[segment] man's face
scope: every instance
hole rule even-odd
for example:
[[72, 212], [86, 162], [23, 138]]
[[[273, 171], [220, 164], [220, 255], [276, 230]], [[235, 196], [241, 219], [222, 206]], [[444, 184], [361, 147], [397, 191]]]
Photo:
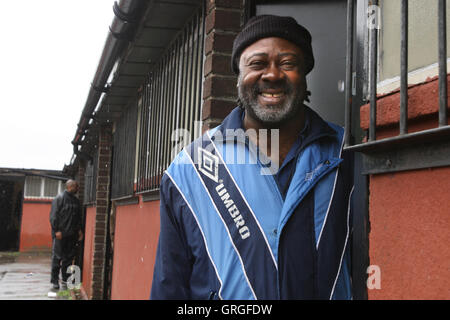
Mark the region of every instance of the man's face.
[[294, 44], [282, 38], [271, 37], [262, 39], [254, 43], [245, 49], [241, 55], [239, 68], [238, 91], [239, 97], [249, 116], [263, 124], [270, 126], [279, 125], [296, 116], [301, 109], [302, 104], [306, 96], [306, 81], [304, 69], [304, 61], [301, 49]]
[[74, 182], [70, 183], [67, 187], [67, 191], [73, 194], [76, 194], [78, 191], [79, 187], [77, 182]]

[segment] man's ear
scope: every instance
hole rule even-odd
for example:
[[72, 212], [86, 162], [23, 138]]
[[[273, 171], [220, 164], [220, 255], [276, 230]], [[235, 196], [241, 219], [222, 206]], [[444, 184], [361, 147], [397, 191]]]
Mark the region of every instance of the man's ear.
[[240, 99], [241, 98], [237, 98], [237, 99], [236, 103], [239, 108], [244, 109], [244, 107]]
[[311, 92], [307, 90], [306, 91], [304, 101], [311, 103], [310, 102], [309, 96], [311, 95]]

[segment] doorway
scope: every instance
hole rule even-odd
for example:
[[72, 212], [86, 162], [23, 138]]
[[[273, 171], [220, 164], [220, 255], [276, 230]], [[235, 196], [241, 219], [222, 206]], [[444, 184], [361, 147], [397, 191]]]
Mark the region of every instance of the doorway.
[[317, 1], [257, 1], [255, 15], [271, 14], [283, 16], [291, 16], [310, 31], [312, 38], [312, 44], [315, 61], [314, 69], [307, 76], [308, 89], [311, 93], [309, 106], [327, 121], [344, 126], [344, 108], [345, 98], [343, 88], [345, 80], [346, 45], [346, 1], [315, 0]]
[[0, 251], [18, 251], [20, 242], [20, 230], [22, 214], [23, 195], [24, 187], [24, 178], [8, 177], [0, 177]]
[[[283, 16], [291, 16], [310, 31], [312, 38], [312, 44], [315, 61], [314, 69], [307, 76], [308, 89], [311, 93], [310, 103], [305, 103], [319, 114], [323, 119], [344, 127], [345, 105], [345, 90], [344, 86], [346, 73], [347, 0], [254, 0], [247, 2], [246, 13], [247, 18], [256, 15], [271, 14]], [[366, 283], [367, 275], [366, 271], [369, 264], [368, 247], [368, 234], [370, 230], [368, 211], [368, 182], [366, 176], [361, 175], [361, 155], [357, 153], [355, 157], [354, 183], [355, 187], [353, 206], [352, 273], [353, 299], [367, 299], [367, 290]], [[359, 128], [359, 108], [354, 107], [363, 104], [362, 84], [364, 71], [362, 59], [364, 51], [364, 34], [366, 23], [367, 0], [356, 1], [357, 32], [355, 44], [356, 48], [354, 75], [355, 82], [352, 91], [353, 98], [352, 128]], [[353, 134], [359, 135], [360, 131]]]

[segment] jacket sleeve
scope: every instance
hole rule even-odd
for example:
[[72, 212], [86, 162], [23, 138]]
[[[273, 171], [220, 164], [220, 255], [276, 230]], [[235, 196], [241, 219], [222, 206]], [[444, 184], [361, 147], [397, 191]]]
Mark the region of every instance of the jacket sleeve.
[[58, 213], [60, 209], [61, 205], [61, 197], [57, 196], [53, 199], [50, 213], [50, 222], [52, 231], [52, 235], [54, 235], [55, 232], [60, 231], [59, 228], [59, 224]]
[[186, 242], [183, 230], [176, 218], [176, 215], [180, 216], [184, 201], [176, 188], [168, 178], [164, 176], [161, 184], [160, 195], [160, 232], [155, 264], [150, 299], [155, 300], [165, 300], [190, 299], [190, 290], [189, 281], [192, 269]]

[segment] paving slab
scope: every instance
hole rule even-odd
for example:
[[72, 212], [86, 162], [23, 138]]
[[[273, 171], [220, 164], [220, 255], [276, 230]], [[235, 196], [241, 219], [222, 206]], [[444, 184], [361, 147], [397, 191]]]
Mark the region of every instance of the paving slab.
[[50, 278], [51, 260], [51, 253], [34, 253], [0, 252], [0, 300], [49, 300], [62, 299], [58, 296], [54, 297], [48, 297], [51, 290]]

